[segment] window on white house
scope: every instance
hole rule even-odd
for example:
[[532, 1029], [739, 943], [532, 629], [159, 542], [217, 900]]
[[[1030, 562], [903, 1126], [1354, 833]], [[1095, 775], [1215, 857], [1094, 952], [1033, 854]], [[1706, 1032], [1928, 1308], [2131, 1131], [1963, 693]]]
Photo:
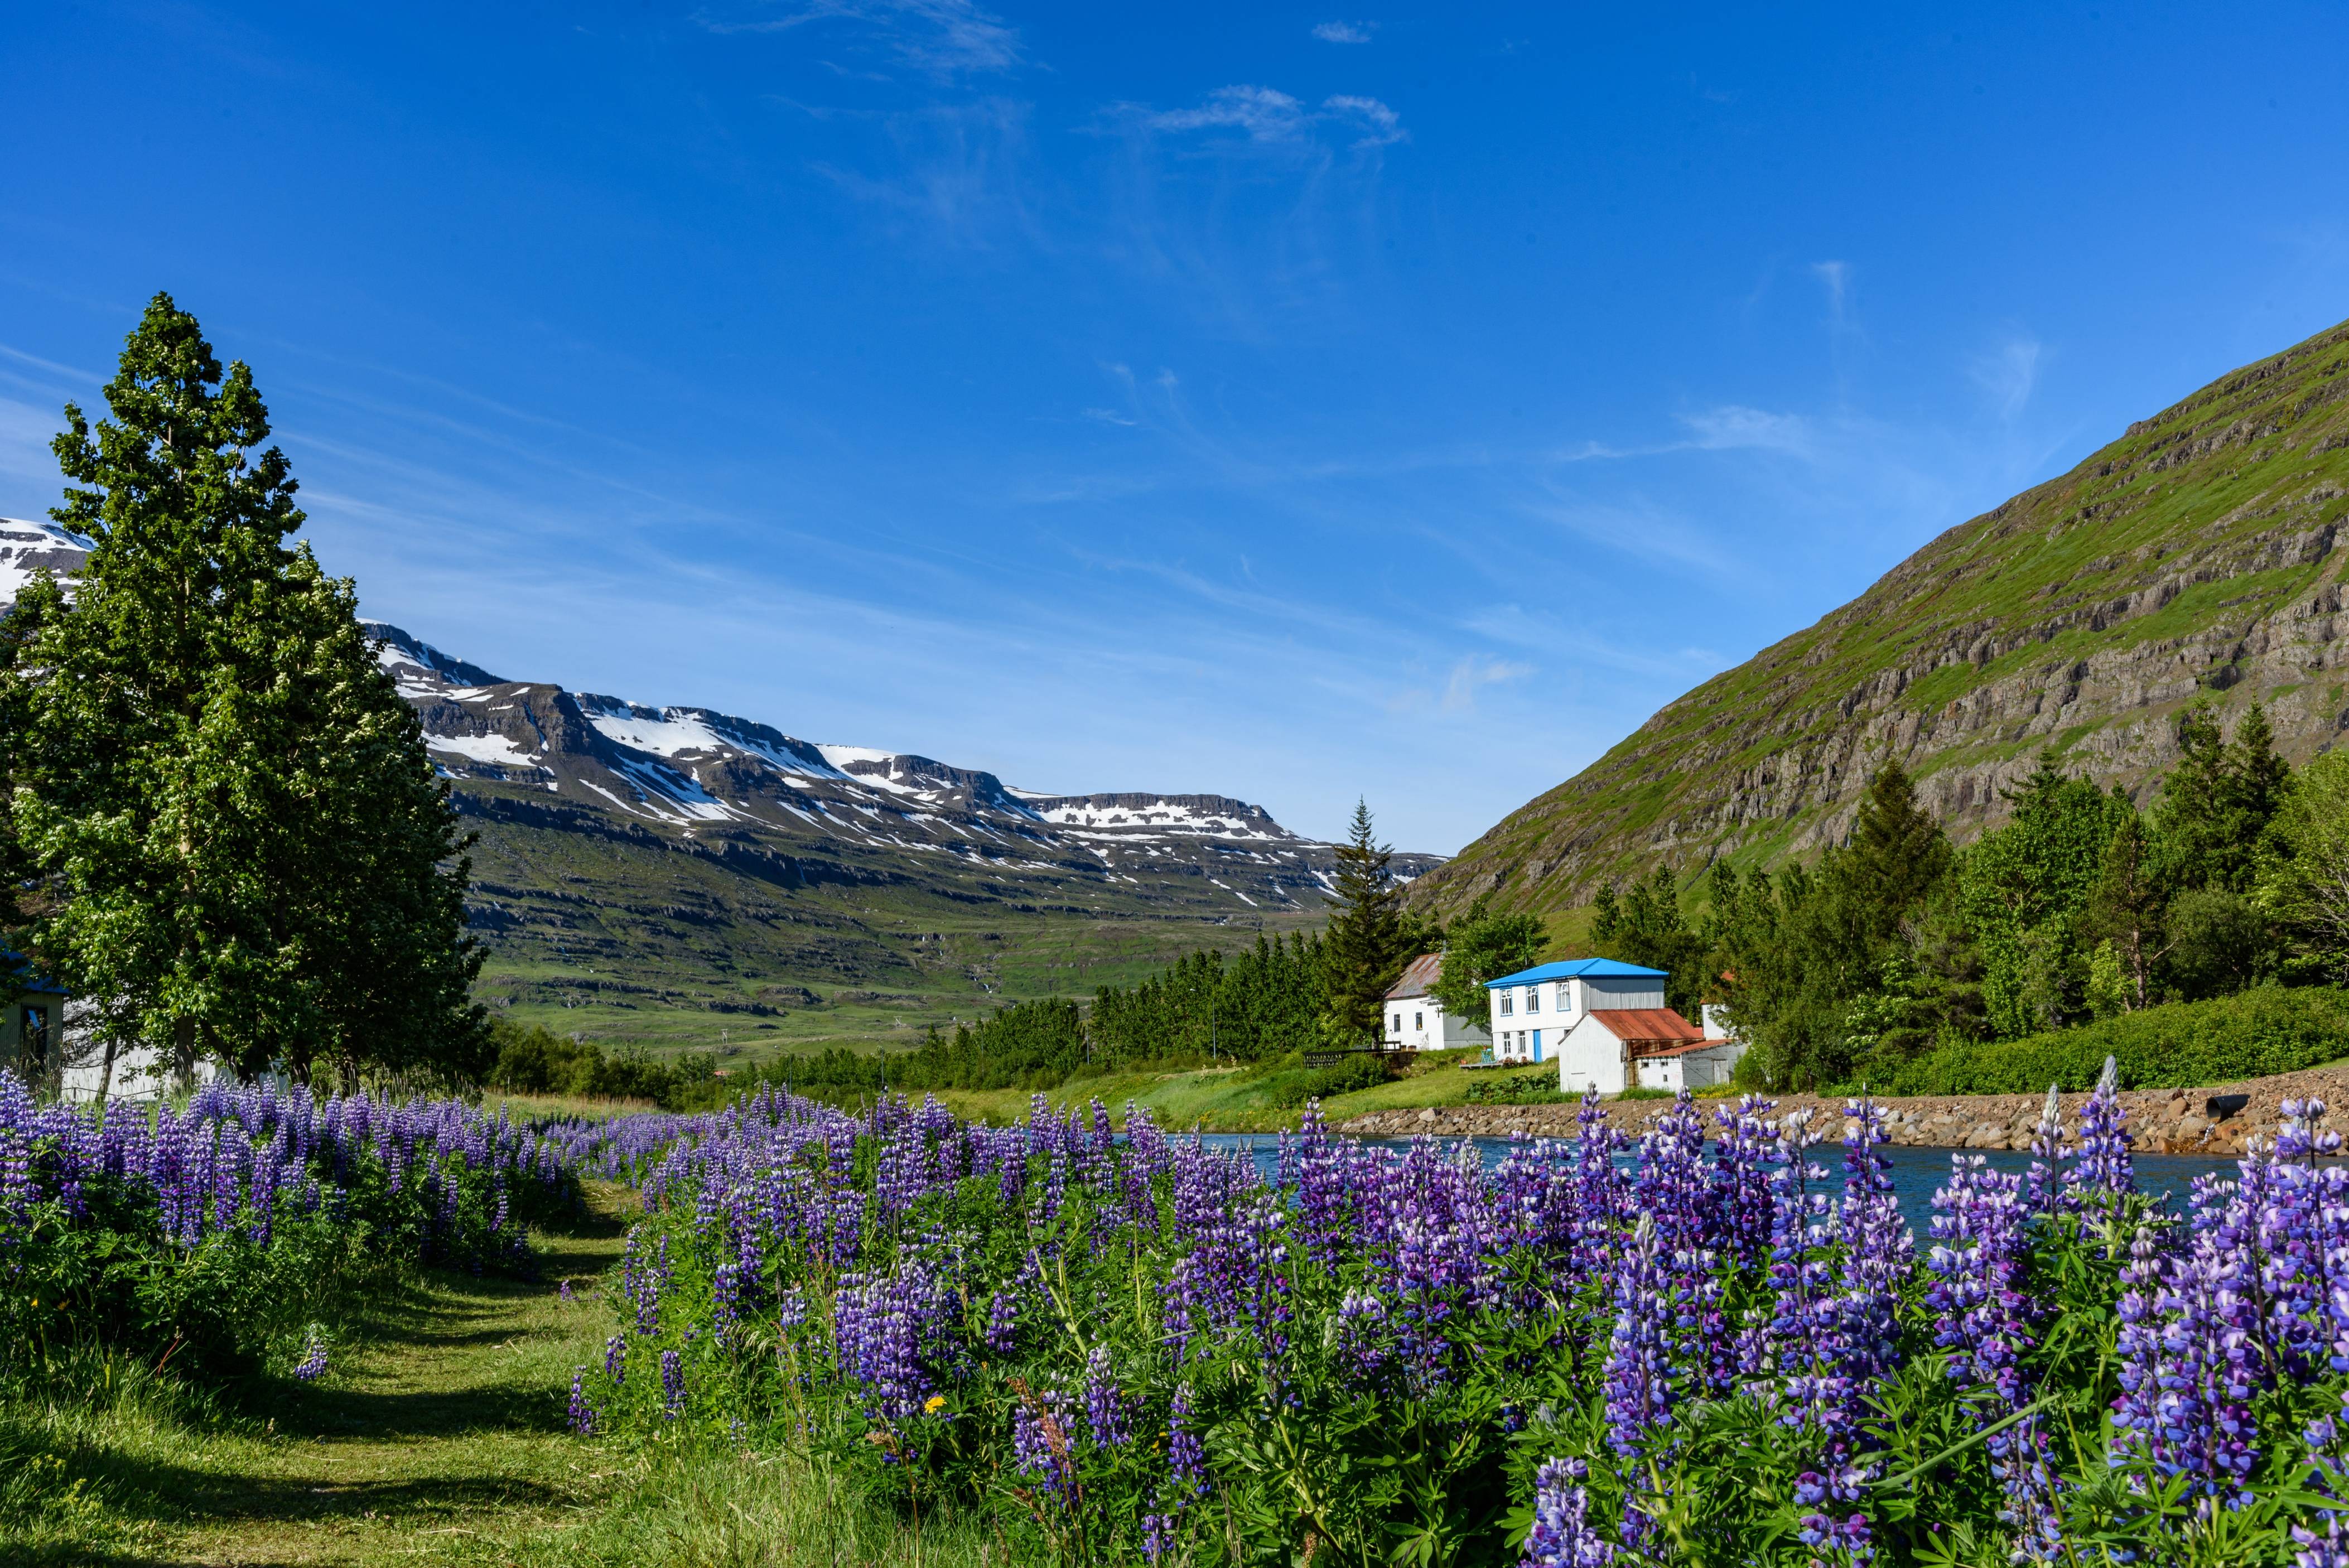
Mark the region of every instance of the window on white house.
[[1498, 993], [1499, 1000], [1499, 1011], [1502, 1016], [1510, 1016], [1514, 1009], [1514, 991], [1504, 990]]
[[1529, 985], [1525, 988], [1526, 1011], [1530, 1014], [1539, 1011], [1539, 985]]
[[1570, 1012], [1573, 1006], [1571, 986], [1571, 981], [1560, 981], [1557, 986], [1557, 1010], [1562, 1013]]
[[1393, 1016], [1392, 1032], [1399, 1037], [1402, 1031], [1402, 1016], [1398, 1014]]
[[1413, 1027], [1415, 1031], [1423, 1030], [1425, 1026], [1423, 1013], [1416, 1012], [1413, 1015]]

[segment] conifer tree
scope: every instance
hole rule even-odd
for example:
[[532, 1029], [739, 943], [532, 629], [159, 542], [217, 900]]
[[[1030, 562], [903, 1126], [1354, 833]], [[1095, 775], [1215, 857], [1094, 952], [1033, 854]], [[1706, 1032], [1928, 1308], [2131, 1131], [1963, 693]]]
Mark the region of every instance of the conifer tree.
[[1952, 850], [1939, 820], [1919, 804], [1913, 781], [1898, 759], [1889, 759], [1875, 774], [1857, 812], [1848, 853], [1840, 863], [1848, 885], [1858, 902], [1871, 935], [1879, 941], [1891, 939], [1953, 867]]
[[1440, 942], [1442, 934], [1406, 913], [1402, 903], [1402, 885], [1391, 872], [1392, 847], [1377, 843], [1366, 801], [1358, 801], [1347, 842], [1337, 847], [1336, 908], [1322, 945], [1328, 992], [1322, 1019], [1323, 1033], [1333, 1041], [1353, 1046], [1376, 1041], [1381, 1029], [1384, 996], [1410, 958]]
[[[2104, 854], [2098, 880], [2090, 891], [2087, 908], [2092, 928], [2111, 944], [2123, 974], [2125, 1005], [2132, 1009], [2147, 1006], [2153, 998], [2153, 969], [2168, 948], [2162, 924], [2168, 896], [2157, 873], [2152, 849], [2138, 813], [2130, 806], [2120, 818]], [[2114, 796], [2116, 812], [2127, 803], [2116, 786]]]
[[54, 518], [95, 542], [71, 592], [44, 576], [19, 598], [0, 676], [16, 837], [43, 899], [25, 934], [32, 952], [88, 1003], [102, 1038], [149, 1043], [183, 1077], [207, 1057], [247, 1076], [276, 1065], [305, 1081], [318, 1068], [473, 1078], [488, 1058], [482, 1013], [467, 997], [481, 955], [461, 930], [468, 869], [446, 788], [433, 777], [417, 719], [377, 664], [349, 582], [326, 577], [307, 548], [285, 543], [303, 521], [287, 459], [269, 447], [267, 411], [243, 364], [222, 369], [194, 319], [158, 294], [128, 341], [96, 429], [74, 405], [53, 448], [71, 485]]

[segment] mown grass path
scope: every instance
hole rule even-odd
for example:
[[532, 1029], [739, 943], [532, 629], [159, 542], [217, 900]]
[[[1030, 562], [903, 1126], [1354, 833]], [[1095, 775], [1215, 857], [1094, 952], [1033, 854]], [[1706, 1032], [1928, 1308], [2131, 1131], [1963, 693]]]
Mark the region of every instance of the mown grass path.
[[[382, 1302], [337, 1353], [329, 1376], [316, 1387], [290, 1388], [233, 1433], [182, 1438], [149, 1457], [118, 1449], [125, 1491], [149, 1505], [137, 1545], [95, 1561], [235, 1565], [501, 1563], [545, 1554], [550, 1537], [595, 1505], [606, 1490], [595, 1450], [567, 1434], [565, 1401], [573, 1367], [598, 1357], [607, 1311], [595, 1284], [618, 1254], [622, 1227], [613, 1215], [634, 1196], [613, 1188], [596, 1194], [598, 1215], [577, 1234], [538, 1237], [542, 1278], [533, 1282], [430, 1274]], [[558, 1287], [567, 1277], [579, 1297], [565, 1304]]]

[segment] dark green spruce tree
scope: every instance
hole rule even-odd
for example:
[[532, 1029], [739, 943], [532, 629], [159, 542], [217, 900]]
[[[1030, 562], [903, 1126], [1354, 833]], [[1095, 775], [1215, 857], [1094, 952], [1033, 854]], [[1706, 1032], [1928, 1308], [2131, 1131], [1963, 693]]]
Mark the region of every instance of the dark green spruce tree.
[[484, 1014], [468, 997], [481, 955], [463, 929], [468, 868], [454, 811], [427, 758], [418, 720], [376, 663], [349, 581], [326, 577], [306, 546], [287, 547], [302, 520], [287, 459], [266, 441], [268, 413], [243, 363], [222, 369], [193, 318], [159, 294], [129, 339], [106, 397], [111, 417], [93, 425], [71, 404], [54, 449], [70, 485], [54, 518], [96, 542], [72, 588], [38, 577], [17, 601], [0, 677], [16, 848], [39, 896], [24, 929], [29, 950], [87, 1002], [108, 1049], [140, 1040], [183, 1076], [207, 1057], [245, 1077], [277, 1068], [305, 1082], [320, 1072], [473, 1079], [487, 1064]]
[[1381, 1036], [1384, 997], [1411, 957], [1434, 947], [1443, 940], [1440, 929], [1430, 927], [1403, 906], [1403, 886], [1391, 870], [1392, 847], [1377, 843], [1367, 802], [1358, 801], [1347, 841], [1336, 849], [1335, 908], [1322, 945], [1328, 995], [1321, 1019], [1321, 1032], [1328, 1042], [1350, 1047], [1373, 1044]]

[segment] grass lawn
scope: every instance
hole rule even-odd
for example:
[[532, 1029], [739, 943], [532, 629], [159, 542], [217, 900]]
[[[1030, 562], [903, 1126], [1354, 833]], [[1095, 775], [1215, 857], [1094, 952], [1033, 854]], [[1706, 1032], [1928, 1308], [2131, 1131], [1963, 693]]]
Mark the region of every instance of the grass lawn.
[[573, 1367], [598, 1360], [612, 1321], [600, 1277], [616, 1260], [633, 1191], [599, 1187], [596, 1219], [573, 1234], [539, 1237], [543, 1277], [533, 1283], [432, 1273], [383, 1295], [367, 1315], [346, 1328], [326, 1376], [312, 1386], [277, 1380], [245, 1387], [234, 1400], [201, 1395], [140, 1365], [94, 1355], [64, 1358], [0, 1394], [0, 1561], [12, 1568], [76, 1565], [518, 1564], [525, 1568], [851, 1563], [1003, 1564], [1000, 1548], [950, 1518], [926, 1520], [919, 1539], [877, 1500], [849, 1494], [801, 1457], [748, 1452], [620, 1451], [569, 1433], [565, 1408]]
[[[1171, 1073], [1116, 1073], [1075, 1080], [1046, 1092], [1047, 1099], [1061, 1109], [1100, 1099], [1120, 1120], [1128, 1099], [1149, 1109], [1163, 1127], [1185, 1130], [1273, 1131], [1296, 1128], [1302, 1109], [1274, 1106], [1264, 1079], [1247, 1079], [1237, 1068], [1209, 1068]], [[1466, 1104], [1471, 1084], [1533, 1078], [1554, 1085], [1557, 1072], [1554, 1065], [1516, 1069], [1466, 1070], [1481, 1053], [1479, 1049], [1427, 1054], [1413, 1075], [1324, 1100], [1323, 1114], [1333, 1122], [1374, 1110]], [[959, 1115], [1001, 1125], [1025, 1117], [1032, 1096], [1022, 1090], [940, 1091], [938, 1098]]]

